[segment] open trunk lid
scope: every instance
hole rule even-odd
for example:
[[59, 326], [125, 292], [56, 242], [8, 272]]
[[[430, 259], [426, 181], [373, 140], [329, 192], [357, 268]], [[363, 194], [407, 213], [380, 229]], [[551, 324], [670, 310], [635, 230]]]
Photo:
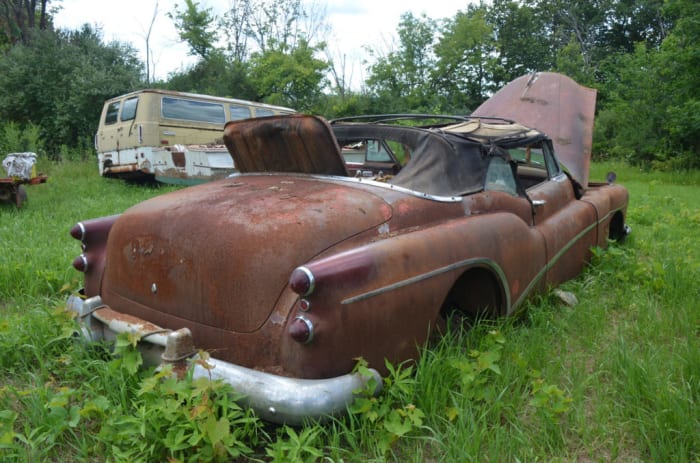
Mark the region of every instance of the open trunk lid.
[[241, 173], [254, 172], [284, 172], [344, 176], [348, 175], [338, 144], [328, 123], [320, 117], [304, 115], [295, 115], [291, 116], [277, 116], [228, 122], [224, 129], [224, 141], [234, 160], [235, 165]]

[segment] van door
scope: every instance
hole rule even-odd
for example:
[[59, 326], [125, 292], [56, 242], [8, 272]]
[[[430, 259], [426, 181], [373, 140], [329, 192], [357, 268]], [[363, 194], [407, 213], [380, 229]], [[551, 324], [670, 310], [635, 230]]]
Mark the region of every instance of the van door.
[[136, 163], [136, 148], [142, 143], [140, 128], [135, 124], [138, 101], [138, 96], [130, 98], [108, 102], [103, 112], [103, 119], [98, 132], [96, 142], [96, 148], [100, 157], [100, 172], [103, 173], [104, 167], [115, 167]]

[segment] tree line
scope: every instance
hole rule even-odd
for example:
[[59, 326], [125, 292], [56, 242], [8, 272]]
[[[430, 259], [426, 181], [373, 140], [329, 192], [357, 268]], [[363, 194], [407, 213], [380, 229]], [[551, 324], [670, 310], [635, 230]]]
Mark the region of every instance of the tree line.
[[151, 81], [150, 63], [141, 63], [132, 44], [103, 41], [100, 31], [86, 24], [80, 30], [57, 30], [52, 24], [52, 0], [0, 0], [0, 125], [16, 135], [18, 128], [39, 134], [43, 148], [51, 157], [71, 148], [90, 149], [102, 104], [107, 98], [141, 88], [154, 87], [255, 100], [282, 105], [331, 118], [350, 115], [407, 112], [468, 114], [493, 92], [520, 75], [536, 71], [557, 71], [599, 91], [593, 155], [625, 159], [640, 166], [660, 168], [700, 168], [700, 25], [700, 4], [695, 0], [497, 0], [468, 3], [452, 18], [437, 18], [403, 13], [391, 47], [365, 46], [364, 81], [351, 85], [351, 71], [341, 52], [334, 50], [322, 0], [230, 0], [228, 9], [218, 16], [194, 0], [186, 0], [167, 15], [197, 61], [191, 67], [171, 73], [166, 79]]

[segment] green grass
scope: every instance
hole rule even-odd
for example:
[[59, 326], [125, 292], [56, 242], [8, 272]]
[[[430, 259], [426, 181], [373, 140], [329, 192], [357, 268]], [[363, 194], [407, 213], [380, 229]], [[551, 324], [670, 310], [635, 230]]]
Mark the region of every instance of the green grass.
[[137, 186], [99, 178], [93, 164], [65, 163], [39, 166], [50, 175], [49, 183], [28, 188], [29, 202], [23, 210], [0, 209], [0, 461], [53, 461], [323, 461], [467, 462], [472, 461], [611, 461], [700, 462], [700, 232], [700, 172], [651, 173], [616, 164], [593, 164], [591, 178], [602, 179], [611, 168], [632, 192], [628, 220], [634, 232], [625, 242], [595, 253], [594, 263], [577, 279], [563, 285], [580, 300], [574, 308], [562, 305], [552, 294], [534, 299], [520, 318], [480, 324], [471, 330], [453, 329], [447, 337], [433, 341], [416, 365], [393, 366], [380, 397], [357, 401], [349, 416], [323, 425], [310, 424], [299, 429], [269, 426], [234, 405], [235, 393], [222, 385], [188, 381], [175, 384], [138, 367], [139, 360], [127, 339], [121, 339], [116, 357], [104, 346], [89, 346], [72, 337], [74, 322], [64, 315], [63, 304], [68, 294], [80, 286], [80, 279], [69, 263], [80, 250], [67, 231], [78, 220], [121, 212], [130, 205], [172, 189]]

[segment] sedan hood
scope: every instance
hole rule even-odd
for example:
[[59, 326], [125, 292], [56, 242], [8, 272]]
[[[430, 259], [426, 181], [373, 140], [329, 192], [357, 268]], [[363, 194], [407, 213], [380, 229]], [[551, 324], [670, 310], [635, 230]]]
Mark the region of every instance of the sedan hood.
[[[270, 315], [287, 284], [292, 270], [339, 242], [380, 224], [391, 218], [391, 207], [380, 197], [336, 181], [303, 176], [269, 175], [241, 175], [164, 195], [144, 202], [125, 211], [110, 231], [103, 284], [103, 299], [117, 310], [149, 319], [147, 311], [152, 310], [194, 322], [236, 332], [251, 332], [260, 328]], [[124, 306], [109, 301], [110, 294]]]
[[596, 90], [579, 85], [567, 76], [549, 72], [543, 72], [521, 76], [502, 88], [473, 112], [471, 116], [508, 118], [546, 133], [552, 139], [557, 156], [573, 177], [577, 181], [585, 188], [588, 184], [594, 117], [596, 101]]

